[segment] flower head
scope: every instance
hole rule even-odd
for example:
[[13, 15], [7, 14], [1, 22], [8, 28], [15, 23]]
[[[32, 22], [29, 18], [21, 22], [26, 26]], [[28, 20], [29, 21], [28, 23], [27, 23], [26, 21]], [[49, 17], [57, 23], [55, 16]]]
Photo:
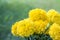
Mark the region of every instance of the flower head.
[[48, 11], [47, 15], [49, 18], [50, 22], [53, 22], [54, 15], [55, 16], [59, 13], [53, 9], [52, 9]]
[[20, 36], [24, 37], [28, 37], [34, 33], [34, 29], [32, 28], [34, 28], [33, 23], [27, 20], [21, 20], [23, 21], [19, 21], [19, 25], [18, 26], [17, 31], [19, 35]]
[[44, 20], [44, 21], [48, 19], [47, 18], [46, 11], [42, 9], [37, 8], [32, 10], [29, 12], [29, 18], [33, 21]]
[[51, 26], [49, 30], [49, 34], [52, 38], [54, 40], [60, 40], [60, 25], [59, 25], [55, 23], [52, 25]]

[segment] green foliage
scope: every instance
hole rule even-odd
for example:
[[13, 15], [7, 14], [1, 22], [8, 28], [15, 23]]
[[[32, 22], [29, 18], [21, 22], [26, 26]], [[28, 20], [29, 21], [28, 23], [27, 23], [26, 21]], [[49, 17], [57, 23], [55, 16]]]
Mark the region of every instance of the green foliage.
[[22, 37], [24, 38], [20, 37], [20, 39], [24, 40], [22, 39], [27, 40], [52, 40], [52, 39], [49, 35], [42, 33], [44, 34], [34, 34], [28, 37]]
[[34, 40], [52, 40], [52, 39], [49, 35], [45, 34], [35, 34], [31, 36], [30, 35], [29, 39]]

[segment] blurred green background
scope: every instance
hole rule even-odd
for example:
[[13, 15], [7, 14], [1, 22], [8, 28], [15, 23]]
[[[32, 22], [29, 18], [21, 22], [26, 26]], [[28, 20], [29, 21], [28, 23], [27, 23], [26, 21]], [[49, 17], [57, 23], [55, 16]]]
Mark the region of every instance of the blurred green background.
[[50, 9], [54, 9], [58, 11], [60, 11], [60, 0], [0, 0], [0, 40], [25, 40], [23, 39], [27, 40], [24, 38], [19, 37], [21, 38], [19, 38], [15, 36], [14, 37], [11, 33], [11, 28], [12, 24], [13, 24], [17, 21], [21, 20], [28, 17], [28, 14], [29, 10], [36, 8], [41, 8], [46, 10], [47, 11]]

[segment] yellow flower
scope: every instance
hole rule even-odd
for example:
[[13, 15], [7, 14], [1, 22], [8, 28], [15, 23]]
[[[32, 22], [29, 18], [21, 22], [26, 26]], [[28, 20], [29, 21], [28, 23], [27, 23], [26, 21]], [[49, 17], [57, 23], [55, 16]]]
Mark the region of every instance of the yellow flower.
[[53, 17], [53, 22], [54, 22], [60, 25], [60, 14], [58, 14]]
[[53, 22], [53, 17], [59, 13], [53, 9], [52, 9], [48, 11], [47, 15], [49, 18], [50, 22]]
[[34, 33], [34, 29], [33, 22], [32, 22], [27, 19], [24, 20], [20, 21], [19, 20], [17, 31], [19, 35], [19, 36], [24, 37], [28, 37]]
[[34, 22], [35, 27], [34, 25], [35, 33], [40, 34], [44, 32], [48, 23], [45, 22], [41, 20], [37, 21]]
[[46, 11], [42, 9], [37, 8], [32, 10], [29, 12], [29, 18], [33, 21], [43, 20], [43, 21], [47, 20], [47, 18]]
[[51, 26], [49, 30], [49, 34], [52, 38], [54, 40], [60, 40], [60, 25], [59, 25], [55, 23], [52, 25]]
[[12, 26], [11, 33], [16, 36], [18, 36], [17, 29], [18, 22], [17, 22], [13, 25]]

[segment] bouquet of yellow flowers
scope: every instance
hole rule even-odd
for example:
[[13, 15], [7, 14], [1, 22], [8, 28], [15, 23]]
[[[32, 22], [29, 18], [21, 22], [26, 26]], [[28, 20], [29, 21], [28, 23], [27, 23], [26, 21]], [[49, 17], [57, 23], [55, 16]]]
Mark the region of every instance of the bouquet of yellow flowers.
[[28, 18], [21, 20], [12, 25], [11, 33], [15, 36], [22, 37], [26, 38], [26, 40], [60, 40], [60, 16], [59, 12], [56, 11], [52, 9], [47, 12], [44, 10], [39, 8], [35, 8], [37, 9], [30, 10], [28, 16]]

